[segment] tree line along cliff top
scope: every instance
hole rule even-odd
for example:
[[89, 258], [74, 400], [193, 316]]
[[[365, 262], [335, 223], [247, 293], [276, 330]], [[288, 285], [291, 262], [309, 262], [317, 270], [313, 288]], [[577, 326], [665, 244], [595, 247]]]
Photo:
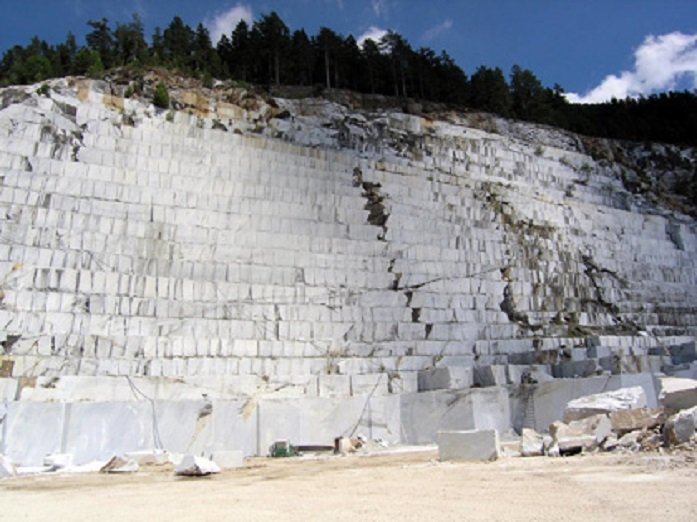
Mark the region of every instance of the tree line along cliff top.
[[521, 120], [551, 125], [587, 135], [627, 140], [659, 142], [697, 146], [697, 93], [687, 91], [663, 93], [637, 99], [628, 98], [600, 104], [584, 105], [568, 103], [561, 86], [545, 87], [533, 72], [515, 65], [507, 78], [499, 67], [481, 66], [468, 77], [445, 50], [439, 54], [427, 47], [414, 48], [399, 33], [389, 32], [377, 42], [369, 39], [360, 46], [353, 36], [343, 36], [324, 26], [316, 35], [308, 35], [304, 29], [290, 30], [276, 12], [262, 16], [250, 26], [242, 19], [230, 35], [223, 35], [217, 44], [213, 46], [208, 29], [202, 24], [193, 29], [176, 15], [165, 29], [156, 28], [148, 43], [140, 18], [135, 14], [130, 22], [111, 25], [107, 19], [87, 22], [91, 29], [81, 47], [71, 32], [60, 44], [52, 45], [35, 36], [27, 46], [16, 45], [5, 51], [0, 62], [0, 86], [35, 83], [49, 78], [76, 75], [99, 77], [113, 67], [166, 67], [212, 85], [213, 78], [262, 85], [291, 85], [314, 86], [318, 94], [325, 88], [349, 89], [357, 92], [415, 98], [450, 104]]

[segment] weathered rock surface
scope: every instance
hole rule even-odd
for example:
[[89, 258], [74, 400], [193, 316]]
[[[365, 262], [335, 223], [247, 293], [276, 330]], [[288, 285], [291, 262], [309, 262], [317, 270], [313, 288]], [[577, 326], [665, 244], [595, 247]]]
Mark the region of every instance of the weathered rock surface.
[[171, 462], [171, 456], [169, 452], [165, 450], [144, 450], [140, 451], [128, 452], [124, 454], [125, 458], [136, 462], [140, 466], [159, 466]]
[[139, 464], [134, 459], [125, 457], [113, 456], [106, 464], [100, 468], [100, 472], [105, 473], [133, 473], [139, 471]]
[[591, 395], [572, 400], [567, 405], [564, 414], [564, 421], [568, 422], [599, 414], [608, 414], [615, 411], [643, 408], [647, 407], [647, 402], [646, 395], [642, 387], [636, 386], [637, 387], [623, 388], [619, 390]]
[[693, 407], [679, 412], [669, 417], [664, 426], [663, 432], [666, 442], [671, 445], [681, 444], [689, 441], [694, 437], [697, 426], [697, 407]]
[[204, 457], [189, 455], [185, 455], [182, 460], [175, 468], [175, 474], [181, 476], [205, 476], [218, 473], [221, 471], [220, 467], [214, 462]]
[[640, 408], [638, 409], [619, 410], [610, 412], [609, 416], [612, 426], [612, 430], [620, 436], [632, 431], [653, 428], [663, 423], [665, 419], [665, 415], [662, 409]]
[[552, 437], [561, 454], [575, 453], [594, 449], [600, 446], [603, 442], [612, 432], [612, 427], [609, 417], [604, 414], [598, 414], [578, 420], [573, 420], [567, 423], [559, 421], [552, 423], [549, 430]]
[[[171, 84], [172, 111], [157, 111], [146, 99], [122, 98], [128, 83], [114, 76], [107, 81], [69, 78], [26, 87], [0, 91], [0, 369], [4, 448], [18, 462], [40, 463], [44, 454], [70, 449], [80, 461], [159, 445], [158, 429], [172, 438], [172, 451], [203, 453], [222, 442], [251, 454], [278, 438], [323, 434], [326, 442], [356, 425], [369, 426], [391, 441], [432, 442], [438, 429], [510, 428], [512, 413], [540, 429], [549, 423], [535, 394], [551, 376], [568, 378], [691, 368], [697, 325], [697, 225], [680, 200], [671, 202], [626, 183], [638, 175], [650, 185], [695, 172], [696, 152], [636, 144], [609, 147], [552, 129], [467, 113], [406, 114], [395, 103], [362, 105], [355, 96], [331, 92], [332, 99], [273, 99], [240, 89], [201, 89], [184, 80]], [[511, 400], [500, 387], [510, 382], [528, 390]], [[202, 416], [201, 399], [219, 401], [211, 414]], [[158, 73], [148, 73], [142, 81], [155, 86]], [[436, 371], [424, 381], [419, 392], [419, 372]], [[558, 404], [578, 395], [573, 388]]]
[[641, 448], [641, 441], [646, 434], [642, 431], [633, 431], [626, 434], [619, 438], [618, 443], [617, 441], [618, 446], [633, 451], [639, 451]]
[[520, 452], [523, 457], [536, 456], [540, 456], [544, 454], [544, 440], [543, 436], [534, 430], [527, 428], [523, 428], [521, 433]]
[[661, 385], [661, 390], [659, 393], [659, 400], [664, 407], [671, 411], [677, 411], [697, 406], [697, 380], [674, 377], [664, 377], [660, 379]]

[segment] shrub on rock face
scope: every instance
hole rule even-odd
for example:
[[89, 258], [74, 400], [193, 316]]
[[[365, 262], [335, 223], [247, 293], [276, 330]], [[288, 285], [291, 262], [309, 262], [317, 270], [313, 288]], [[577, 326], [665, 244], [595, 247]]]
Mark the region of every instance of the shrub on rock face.
[[161, 82], [156, 86], [153, 98], [153, 103], [156, 107], [163, 108], [168, 108], [170, 103], [169, 93], [165, 85]]

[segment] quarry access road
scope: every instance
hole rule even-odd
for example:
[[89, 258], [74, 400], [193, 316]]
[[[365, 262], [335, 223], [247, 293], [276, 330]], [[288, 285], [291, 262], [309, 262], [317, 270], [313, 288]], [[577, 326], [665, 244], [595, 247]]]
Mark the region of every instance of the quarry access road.
[[620, 455], [609, 454], [556, 458], [505, 458], [491, 463], [439, 462], [434, 451], [362, 457], [356, 456], [317, 459], [249, 459], [244, 467], [202, 479], [175, 478], [170, 467], [144, 469], [132, 475], [87, 474], [20, 477], [0, 481], [0, 520], [98, 520], [102, 522], [130, 520], [352, 520], [527, 520], [597, 520], [697, 520], [697, 503], [693, 494], [697, 487], [697, 453]]

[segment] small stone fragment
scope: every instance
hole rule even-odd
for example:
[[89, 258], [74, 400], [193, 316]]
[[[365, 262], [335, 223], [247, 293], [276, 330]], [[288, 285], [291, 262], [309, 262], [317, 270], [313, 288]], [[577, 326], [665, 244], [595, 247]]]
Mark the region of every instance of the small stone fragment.
[[544, 445], [543, 436], [533, 429], [523, 428], [521, 433], [520, 452], [523, 457], [535, 456], [540, 456], [544, 454]]
[[113, 456], [100, 470], [101, 473], [131, 473], [139, 471], [139, 464], [133, 459], [117, 456]]
[[619, 444], [618, 436], [614, 433], [610, 433], [601, 446], [604, 451], [611, 451], [617, 448]]
[[50, 471], [54, 471], [68, 467], [73, 464], [73, 455], [68, 453], [60, 453], [56, 454], [45, 455], [43, 462], [45, 466], [49, 467]]
[[640, 429], [636, 431], [630, 432], [621, 437], [618, 441], [618, 446], [624, 448], [628, 449], [632, 451], [639, 451], [641, 439], [643, 438], [644, 434]]
[[218, 473], [221, 471], [219, 466], [214, 462], [201, 456], [186, 455], [175, 469], [175, 474], [181, 476], [204, 476]]
[[127, 452], [124, 456], [128, 459], [132, 459], [140, 466], [144, 466], [148, 465], [155, 466], [163, 465], [171, 462], [171, 456], [169, 452], [165, 450], [147, 450], [143, 451]]

